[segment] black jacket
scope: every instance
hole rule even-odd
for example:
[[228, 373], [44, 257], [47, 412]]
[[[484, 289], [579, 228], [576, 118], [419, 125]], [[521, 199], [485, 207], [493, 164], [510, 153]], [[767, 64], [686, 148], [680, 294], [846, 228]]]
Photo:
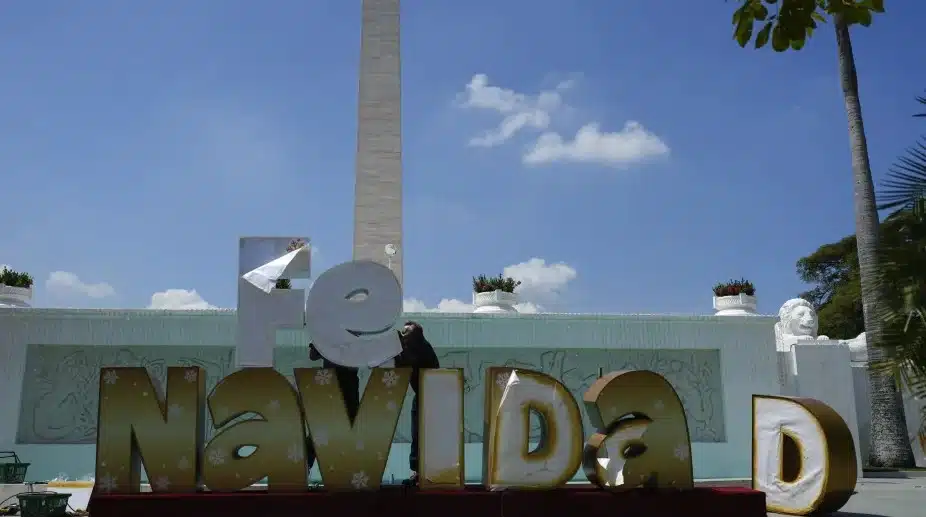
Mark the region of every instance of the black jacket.
[[435, 368], [440, 368], [439, 360], [431, 344], [422, 336], [411, 340], [400, 355], [396, 357], [395, 367], [412, 367], [412, 373], [410, 382], [413, 391], [417, 394], [419, 386], [420, 372], [421, 369]]

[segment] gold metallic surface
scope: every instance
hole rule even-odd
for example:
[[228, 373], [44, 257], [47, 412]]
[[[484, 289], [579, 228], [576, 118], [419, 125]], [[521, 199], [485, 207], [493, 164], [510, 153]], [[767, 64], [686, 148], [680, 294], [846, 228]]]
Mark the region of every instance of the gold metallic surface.
[[144, 367], [112, 367], [102, 369], [100, 379], [96, 470], [94, 491], [105, 493], [140, 493], [142, 459], [153, 492], [194, 492], [198, 485], [198, 452], [202, 444], [204, 427], [202, 410], [205, 398], [205, 370], [198, 367], [168, 367], [166, 398], [159, 393]]
[[[619, 490], [643, 486], [685, 488], [693, 488], [693, 471], [690, 440], [685, 412], [677, 393], [665, 378], [651, 370], [613, 372], [598, 379], [586, 392], [583, 399], [591, 421], [596, 430], [586, 444], [583, 453], [583, 469], [590, 482], [604, 488]], [[620, 484], [609, 483], [601, 460], [614, 461], [621, 467]]]

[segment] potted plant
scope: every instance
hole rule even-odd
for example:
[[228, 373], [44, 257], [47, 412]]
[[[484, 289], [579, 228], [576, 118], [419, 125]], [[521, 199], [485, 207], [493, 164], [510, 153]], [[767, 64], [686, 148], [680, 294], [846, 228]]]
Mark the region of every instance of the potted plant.
[[733, 280], [715, 285], [713, 289], [714, 294], [713, 301], [713, 306], [716, 315], [728, 316], [733, 315], [756, 315], [757, 301], [755, 295], [755, 288], [753, 284], [744, 278], [739, 280]]
[[[287, 247], [286, 252], [289, 253], [296, 250], [300, 249], [306, 246], [306, 243], [301, 239], [293, 239]], [[277, 289], [291, 289], [291, 283], [290, 279], [281, 278], [276, 280], [275, 287]]]
[[522, 283], [510, 277], [505, 277], [501, 274], [496, 277], [490, 277], [483, 275], [473, 278], [473, 297], [474, 313], [502, 313], [517, 312], [514, 306], [517, 302], [517, 296], [514, 291]]
[[0, 272], [0, 306], [25, 307], [30, 307], [30, 303], [32, 295], [33, 278], [27, 273], [15, 271], [4, 266]]

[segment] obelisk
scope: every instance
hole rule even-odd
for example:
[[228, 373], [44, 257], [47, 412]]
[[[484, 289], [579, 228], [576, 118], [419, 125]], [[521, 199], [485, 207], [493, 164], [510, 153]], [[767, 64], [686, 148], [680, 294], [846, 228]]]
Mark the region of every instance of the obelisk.
[[402, 284], [403, 277], [402, 212], [401, 95], [400, 60], [400, 0], [362, 0], [361, 54], [359, 76], [358, 133], [355, 178], [355, 200], [353, 258], [373, 260], [389, 266]]

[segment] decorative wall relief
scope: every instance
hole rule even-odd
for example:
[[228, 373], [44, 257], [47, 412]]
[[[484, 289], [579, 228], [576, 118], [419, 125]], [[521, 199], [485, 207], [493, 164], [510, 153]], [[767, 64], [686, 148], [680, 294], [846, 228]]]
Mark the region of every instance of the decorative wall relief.
[[[465, 429], [467, 443], [482, 443], [484, 380], [485, 369], [490, 366], [512, 366], [541, 371], [561, 380], [578, 400], [596, 378], [600, 367], [603, 372], [630, 369], [649, 369], [664, 375], [678, 392], [686, 411], [692, 440], [698, 442], [722, 442], [726, 440], [719, 350], [639, 349], [554, 349], [520, 347], [492, 348], [460, 348], [440, 347], [436, 349], [443, 367], [464, 368], [465, 381]], [[41, 444], [95, 443], [99, 369], [104, 366], [144, 366], [163, 384], [168, 366], [199, 365], [207, 372], [207, 390], [211, 390], [217, 381], [234, 370], [234, 348], [218, 346], [135, 346], [131, 347], [30, 345], [28, 349], [17, 442]], [[274, 349], [274, 364], [292, 383], [292, 369], [298, 367], [318, 367], [321, 363], [309, 361], [307, 346], [284, 346]], [[412, 397], [409, 389], [394, 441], [405, 444], [410, 441], [410, 407]], [[361, 369], [361, 386], [365, 386], [370, 371]], [[213, 434], [211, 422], [207, 415], [207, 438]], [[592, 430], [582, 407], [587, 434]], [[540, 436], [536, 420], [533, 431], [535, 438]]]
[[[234, 370], [234, 348], [217, 346], [133, 346], [129, 347], [96, 346], [28, 345], [17, 438], [17, 443], [44, 444], [93, 444], [96, 440], [99, 376], [100, 368], [107, 366], [144, 366], [163, 388], [168, 366], [201, 366], [207, 373], [206, 388], [209, 392], [218, 381]], [[207, 415], [207, 435], [211, 435], [211, 421]]]
[[[620, 370], [648, 369], [664, 375], [677, 391], [686, 411], [691, 439], [696, 442], [722, 442], [726, 440], [719, 350], [637, 349], [555, 349], [521, 347], [501, 348], [461, 348], [439, 347], [436, 350], [443, 368], [464, 368], [464, 427], [467, 443], [482, 443], [483, 422], [484, 372], [490, 366], [517, 366], [546, 373], [562, 381], [576, 399], [581, 401], [584, 393], [597, 377], [600, 367], [604, 373]], [[309, 361], [307, 348], [295, 347], [278, 347], [275, 351], [275, 366], [292, 381], [292, 369], [298, 367], [319, 367], [321, 363]], [[408, 391], [394, 440], [398, 443], [410, 443], [410, 409], [412, 402], [412, 391]], [[532, 417], [532, 437], [539, 439], [539, 421]], [[369, 370], [360, 370], [361, 391], [369, 378]], [[585, 432], [590, 433], [592, 428], [581, 402]]]
[[[646, 369], [660, 373], [671, 383], [678, 393], [686, 410], [691, 439], [696, 442], [722, 442], [726, 440], [719, 350], [622, 349], [618, 350], [596, 349], [494, 348], [441, 348], [436, 349], [442, 367], [464, 368], [465, 391], [464, 398], [464, 426], [467, 443], [482, 443], [483, 422], [484, 372], [490, 366], [514, 366], [543, 372], [562, 381], [576, 399], [581, 401], [584, 393], [598, 376], [599, 368], [605, 373], [618, 370]], [[409, 391], [394, 441], [404, 443], [410, 442], [410, 416], [411, 392]], [[584, 408], [580, 402], [586, 434], [591, 433], [592, 428]], [[532, 417], [532, 438], [539, 440], [539, 422]]]

